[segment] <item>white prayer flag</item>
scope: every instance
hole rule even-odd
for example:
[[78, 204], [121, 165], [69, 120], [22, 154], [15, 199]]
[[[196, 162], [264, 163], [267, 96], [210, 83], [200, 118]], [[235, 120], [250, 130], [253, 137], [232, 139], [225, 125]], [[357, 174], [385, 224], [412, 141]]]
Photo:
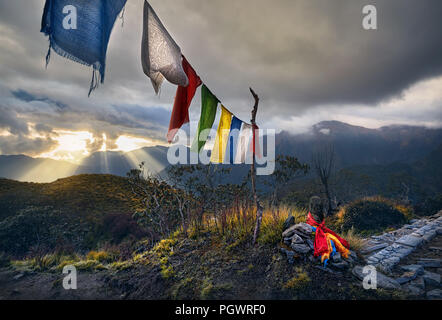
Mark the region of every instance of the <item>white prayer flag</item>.
[[158, 95], [159, 90], [165, 77], [171, 83], [185, 87], [188, 85], [188, 79], [182, 67], [182, 56], [180, 47], [175, 42], [163, 25], [150, 4], [145, 0], [143, 17], [144, 21], [141, 54], [142, 64], [144, 73], [150, 78], [155, 91]]
[[235, 159], [234, 163], [236, 164], [245, 163], [246, 159], [247, 152], [249, 148], [249, 144], [252, 139], [252, 125], [244, 123], [243, 122], [242, 128], [239, 134], [238, 139], [237, 147], [235, 155]]

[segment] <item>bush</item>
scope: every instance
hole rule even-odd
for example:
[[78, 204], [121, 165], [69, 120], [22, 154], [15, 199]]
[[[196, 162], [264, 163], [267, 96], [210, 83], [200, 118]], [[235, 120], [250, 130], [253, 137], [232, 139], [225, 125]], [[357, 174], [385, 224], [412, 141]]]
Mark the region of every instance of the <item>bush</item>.
[[0, 268], [8, 267], [10, 264], [10, 260], [9, 258], [5, 253], [1, 252], [0, 253]]
[[439, 194], [439, 195], [427, 198], [423, 201], [422, 202], [415, 205], [415, 211], [417, 215], [423, 216], [427, 216], [436, 214], [439, 210], [442, 210], [442, 194]]
[[122, 213], [123, 214], [116, 213], [105, 215], [103, 222], [103, 232], [110, 238], [113, 243], [119, 243], [126, 238], [132, 238], [139, 239], [146, 235], [142, 229], [132, 217], [131, 215]]
[[343, 229], [346, 230], [353, 228], [357, 231], [381, 231], [389, 227], [394, 227], [405, 223], [407, 219], [404, 213], [399, 210], [393, 202], [382, 198], [364, 198], [366, 199], [357, 200], [351, 203], [340, 212], [340, 223]]
[[295, 276], [289, 280], [287, 282], [284, 286], [285, 289], [295, 290], [304, 289], [309, 284], [311, 280], [307, 273], [301, 268], [297, 268], [296, 271], [296, 276]]
[[91, 251], [87, 254], [86, 259], [89, 260], [93, 260], [104, 263], [108, 263], [116, 261], [118, 258], [117, 256], [111, 253], [104, 251]]

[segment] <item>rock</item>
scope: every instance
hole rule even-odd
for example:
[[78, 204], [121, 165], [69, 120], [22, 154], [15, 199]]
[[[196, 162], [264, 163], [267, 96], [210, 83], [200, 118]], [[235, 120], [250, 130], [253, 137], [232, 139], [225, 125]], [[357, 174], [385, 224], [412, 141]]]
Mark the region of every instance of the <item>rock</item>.
[[292, 251], [288, 250], [284, 248], [281, 248], [280, 250], [282, 254], [285, 254], [287, 258], [287, 260], [289, 264], [293, 264], [294, 263], [294, 259], [295, 253]]
[[345, 269], [349, 267], [349, 264], [347, 262], [343, 261], [339, 262], [336, 262], [338, 263], [332, 262], [330, 265], [331, 267], [341, 270]]
[[310, 247], [304, 244], [296, 244], [292, 243], [291, 248], [296, 252], [301, 254], [305, 254], [309, 252], [311, 250]]
[[423, 236], [423, 239], [428, 242], [432, 240], [436, 235], [436, 233], [434, 230], [433, 232], [429, 232]]
[[12, 278], [15, 280], [18, 280], [24, 276], [24, 275], [25, 274], [21, 273], [16, 275]]
[[295, 233], [292, 238], [291, 243], [294, 244], [303, 244], [304, 242], [304, 241], [299, 235]]
[[284, 238], [283, 242], [288, 246], [290, 246], [291, 242], [292, 242], [292, 238]]
[[309, 235], [311, 234], [313, 229], [312, 228], [309, 224], [305, 223], [299, 223], [294, 226], [295, 228], [295, 230], [299, 231], [307, 235]]
[[337, 253], [333, 254], [332, 259], [332, 261], [337, 263], [338, 262], [342, 261], [342, 260], [341, 256], [339, 252], [335, 252]]
[[284, 231], [290, 227], [295, 224], [295, 218], [293, 216], [289, 216], [285, 221], [283, 225], [283, 231]]
[[403, 284], [411, 281], [417, 278], [417, 273], [413, 271], [408, 271], [401, 275], [401, 277], [395, 279], [398, 283], [402, 285]]
[[434, 259], [432, 260], [425, 260], [421, 259], [416, 263], [426, 268], [440, 268], [441, 266], [441, 261], [439, 260]]
[[312, 240], [308, 239], [306, 239], [305, 242], [313, 251], [314, 248], [314, 244]]
[[440, 284], [440, 276], [439, 274], [427, 271], [425, 271], [422, 277], [425, 283], [425, 284], [430, 285], [439, 286]]
[[415, 296], [419, 296], [423, 294], [424, 292], [424, 290], [417, 287], [413, 285], [409, 284], [406, 284], [402, 289], [409, 293], [411, 295]]
[[11, 295], [15, 295], [20, 294], [20, 291], [16, 288], [12, 290]]
[[350, 252], [349, 256], [356, 260], [357, 259], [357, 255], [354, 251], [350, 250]]
[[313, 267], [322, 271], [328, 272], [332, 274], [342, 274], [339, 272], [333, 271], [329, 268], [328, 268], [321, 266], [316, 265]]
[[405, 235], [396, 241], [395, 243], [400, 244], [406, 245], [412, 247], [416, 247], [420, 245], [424, 240], [423, 238], [419, 238], [415, 236], [409, 235]]
[[419, 277], [415, 279], [410, 282], [410, 285], [414, 286], [420, 289], [425, 290], [425, 283], [423, 277]]
[[382, 249], [388, 246], [388, 244], [387, 243], [383, 243], [381, 244], [375, 245], [368, 247], [364, 248], [362, 251], [362, 253], [366, 254], [374, 251]]
[[[392, 278], [386, 276], [380, 272], [377, 272], [376, 281], [377, 279], [377, 287], [383, 288], [386, 289], [398, 289], [400, 288], [400, 284]], [[358, 279], [363, 280], [365, 276], [367, 276], [368, 275], [363, 273], [363, 267], [361, 266], [355, 266], [352, 271], [353, 275], [355, 275]]]
[[401, 269], [405, 271], [413, 272], [417, 275], [422, 275], [424, 274], [424, 270], [423, 266], [414, 264], [412, 265], [410, 265], [400, 266]]
[[435, 290], [428, 291], [426, 295], [428, 299], [435, 300], [442, 300], [442, 290], [438, 289], [433, 289]]
[[295, 232], [295, 226], [297, 225], [293, 225], [287, 229], [282, 233], [282, 237], [285, 238], [291, 238]]

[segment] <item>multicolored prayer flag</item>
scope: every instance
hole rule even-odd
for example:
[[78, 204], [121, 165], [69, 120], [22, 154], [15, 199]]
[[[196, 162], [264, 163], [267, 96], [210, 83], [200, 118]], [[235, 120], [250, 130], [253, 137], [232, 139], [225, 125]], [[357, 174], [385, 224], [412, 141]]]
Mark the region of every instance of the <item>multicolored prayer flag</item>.
[[197, 88], [202, 84], [201, 80], [184, 56], [183, 55], [182, 65], [185, 72], [189, 80], [188, 87], [178, 86], [175, 99], [171, 117], [167, 137], [168, 142], [171, 143], [178, 129], [185, 123], [189, 123], [189, 115], [188, 110]]
[[158, 95], [162, 83], [165, 77], [170, 83], [182, 86], [187, 88], [189, 81], [183, 68], [181, 58], [182, 56], [180, 47], [175, 42], [162, 23], [149, 3], [145, 0], [144, 5], [144, 12], [143, 17], [144, 21], [143, 30], [141, 55], [143, 70], [146, 75], [150, 78], [155, 91]]
[[221, 106], [221, 114], [219, 123], [217, 131], [217, 134], [214, 146], [212, 150], [211, 158], [211, 162], [216, 163], [224, 163], [224, 155], [226, 150], [231, 124], [233, 114], [222, 105]]
[[201, 111], [200, 120], [199, 120], [197, 132], [191, 148], [192, 151], [199, 153], [201, 149], [206, 143], [209, 132], [208, 132], [212, 127], [216, 115], [217, 107], [219, 101], [210, 91], [207, 87], [203, 84], [201, 88], [201, 104], [202, 102]]

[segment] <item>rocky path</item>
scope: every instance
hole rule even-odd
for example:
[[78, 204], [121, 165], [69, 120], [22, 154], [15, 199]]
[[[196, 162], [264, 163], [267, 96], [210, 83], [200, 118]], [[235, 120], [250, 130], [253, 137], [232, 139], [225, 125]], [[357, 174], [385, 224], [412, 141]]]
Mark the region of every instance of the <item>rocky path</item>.
[[[365, 248], [362, 251], [367, 264], [375, 266], [378, 271], [378, 286], [385, 288], [401, 290], [412, 296], [425, 299], [442, 299], [441, 281], [440, 283], [442, 271], [441, 265], [442, 249], [442, 210], [439, 213], [433, 216], [417, 220], [412, 220], [411, 224], [403, 226], [402, 228], [377, 236], [373, 236], [367, 240]], [[362, 270], [362, 266], [358, 266], [353, 269], [353, 273], [359, 278], [363, 278]]]
[[442, 234], [442, 210], [437, 214], [430, 217], [417, 220], [412, 220], [410, 224], [406, 225], [399, 229], [377, 236], [373, 236], [367, 241], [366, 246], [362, 251], [366, 259], [368, 265], [373, 265], [379, 270], [387, 273], [391, 273], [393, 268], [403, 259], [424, 244], [429, 242], [435, 237]]

